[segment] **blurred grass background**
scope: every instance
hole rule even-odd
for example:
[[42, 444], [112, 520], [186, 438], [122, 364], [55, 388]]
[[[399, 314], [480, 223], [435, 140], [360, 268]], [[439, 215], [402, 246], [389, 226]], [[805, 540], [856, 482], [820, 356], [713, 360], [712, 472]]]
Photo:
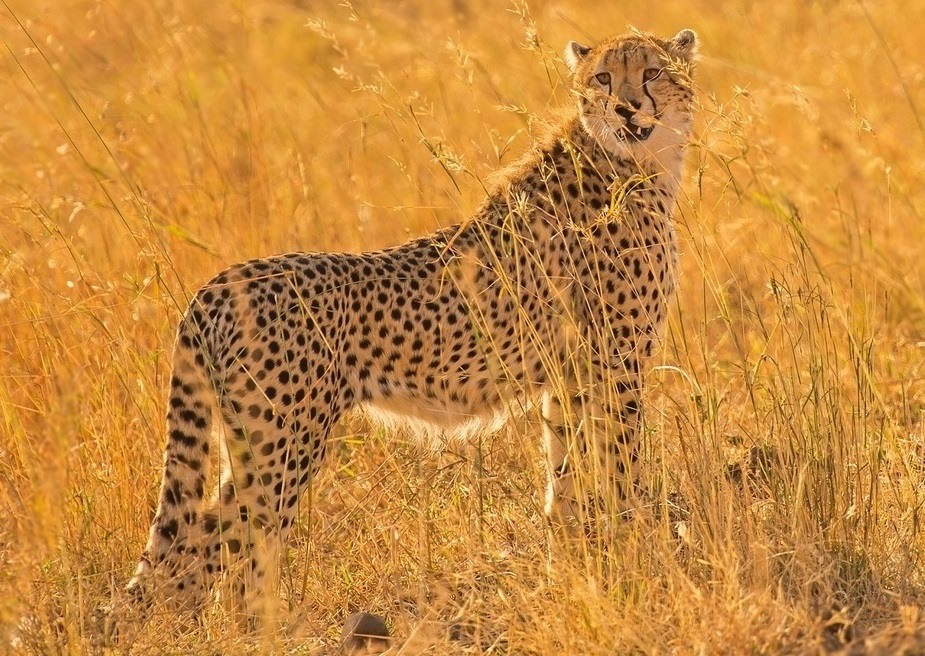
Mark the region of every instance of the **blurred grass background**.
[[[666, 346], [649, 378], [644, 476], [657, 502], [627, 525], [624, 542], [554, 555], [539, 512], [542, 480], [537, 417], [517, 418], [499, 434], [439, 456], [419, 453], [408, 436], [387, 435], [357, 419], [344, 426], [294, 539], [281, 590], [281, 631], [260, 643], [240, 635], [217, 608], [190, 634], [171, 617], [155, 617], [136, 644], [137, 653], [331, 653], [344, 615], [357, 609], [385, 614], [406, 654], [821, 653], [925, 652], [922, 513], [925, 400], [925, 156], [925, 9], [915, 0], [844, 2], [493, 2], [474, 0], [355, 2], [188, 0], [6, 0], [0, 14], [0, 405], [0, 652], [86, 654], [92, 614], [127, 579], [144, 542], [159, 479], [166, 380], [174, 327], [189, 292], [230, 262], [282, 251], [375, 249], [459, 221], [474, 209], [492, 172], [517, 158], [569, 93], [559, 51], [569, 38], [590, 43], [631, 26], [667, 36], [689, 26], [701, 36], [698, 122], [678, 214], [683, 276]], [[690, 512], [661, 513], [679, 493]]]

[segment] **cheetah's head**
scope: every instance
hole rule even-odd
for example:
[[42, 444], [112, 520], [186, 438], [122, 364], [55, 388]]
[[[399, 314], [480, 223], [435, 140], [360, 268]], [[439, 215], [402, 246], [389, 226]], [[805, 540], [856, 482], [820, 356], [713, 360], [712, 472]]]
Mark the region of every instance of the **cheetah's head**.
[[694, 31], [685, 29], [668, 41], [637, 33], [612, 38], [590, 48], [571, 41], [565, 49], [565, 59], [573, 75], [573, 87], [579, 102], [580, 120], [586, 131], [611, 153], [641, 159], [653, 158], [666, 164], [670, 157], [679, 162], [680, 147], [686, 142], [692, 126], [692, 73], [697, 38]]

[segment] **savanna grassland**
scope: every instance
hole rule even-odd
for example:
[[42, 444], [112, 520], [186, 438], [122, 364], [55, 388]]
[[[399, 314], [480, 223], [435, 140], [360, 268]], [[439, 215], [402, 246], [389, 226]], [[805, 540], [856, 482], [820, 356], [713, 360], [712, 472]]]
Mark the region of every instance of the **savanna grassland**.
[[0, 441], [0, 653], [78, 654], [94, 652], [94, 614], [127, 579], [143, 546], [159, 483], [165, 403], [174, 328], [192, 290], [232, 261], [293, 250], [359, 251], [380, 248], [461, 220], [479, 204], [494, 172], [518, 159], [570, 95], [561, 48], [570, 39], [589, 42], [632, 26], [666, 36], [690, 26], [700, 37], [698, 118], [677, 216], [683, 281], [663, 347], [647, 380], [643, 478], [653, 499], [624, 526], [619, 542], [555, 548], [541, 516], [543, 472], [535, 412], [514, 418], [502, 431], [437, 454], [420, 449], [409, 436], [354, 419], [341, 426], [307, 503], [283, 569], [277, 629], [254, 641], [215, 605], [192, 631], [168, 614], [154, 616], [137, 638], [134, 653], [333, 653], [344, 617], [357, 609], [385, 615], [401, 654], [846, 653], [925, 653], [925, 250], [925, 8], [916, 0], [845, 2], [593, 2], [446, 0], [353, 3], [270, 0], [7, 0], [0, 10]]

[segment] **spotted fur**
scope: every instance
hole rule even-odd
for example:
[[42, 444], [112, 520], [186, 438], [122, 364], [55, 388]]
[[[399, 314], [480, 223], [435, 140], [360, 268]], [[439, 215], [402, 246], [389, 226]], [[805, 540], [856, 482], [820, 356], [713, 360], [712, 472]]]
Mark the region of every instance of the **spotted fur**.
[[[144, 554], [124, 595], [131, 606], [145, 608], [159, 597], [194, 610], [202, 607], [217, 576], [233, 567], [242, 573], [237, 589], [248, 612], [259, 613], [259, 599], [297, 515], [299, 500], [323, 462], [328, 434], [345, 414], [362, 406], [445, 430], [469, 429], [531, 401], [541, 401], [548, 471], [545, 511], [559, 523], [586, 512], [588, 499], [611, 501], [611, 510], [631, 501], [636, 468], [644, 361], [652, 352], [675, 287], [675, 240], [672, 219], [684, 146], [691, 128], [693, 33], [687, 29], [669, 41], [632, 33], [589, 48], [570, 43], [566, 51], [578, 111], [514, 170], [467, 222], [387, 250], [360, 254], [295, 253], [238, 263], [216, 276], [197, 293], [179, 326], [169, 397], [167, 441], [160, 499]], [[229, 464], [214, 494], [207, 494], [214, 404], [224, 425]], [[597, 485], [588, 488], [579, 481], [580, 462], [594, 463]]]

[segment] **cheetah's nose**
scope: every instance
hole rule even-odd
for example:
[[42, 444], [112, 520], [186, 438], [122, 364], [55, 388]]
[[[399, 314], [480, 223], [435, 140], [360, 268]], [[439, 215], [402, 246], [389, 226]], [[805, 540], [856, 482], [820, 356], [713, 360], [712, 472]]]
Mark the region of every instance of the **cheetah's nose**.
[[636, 108], [632, 109], [626, 106], [622, 105], [618, 105], [615, 110], [618, 115], [624, 119], [627, 123], [631, 123], [631, 119], [635, 116], [636, 112]]

